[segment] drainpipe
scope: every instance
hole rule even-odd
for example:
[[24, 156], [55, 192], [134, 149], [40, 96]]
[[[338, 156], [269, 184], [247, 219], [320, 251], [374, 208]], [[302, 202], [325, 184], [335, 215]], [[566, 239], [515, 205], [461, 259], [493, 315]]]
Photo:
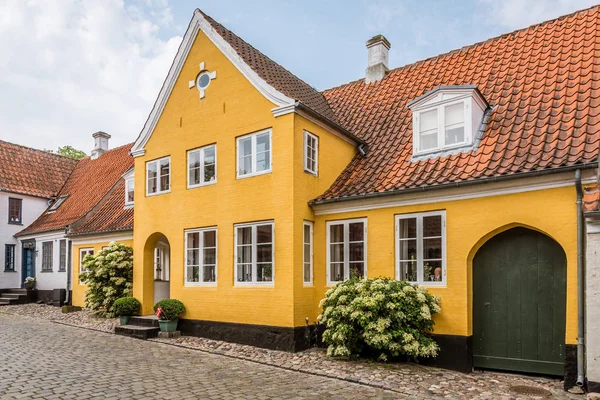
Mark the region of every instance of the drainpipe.
[[584, 308], [585, 305], [584, 300], [585, 291], [584, 290], [584, 269], [585, 265], [584, 252], [584, 236], [583, 213], [582, 204], [583, 192], [581, 180], [581, 169], [576, 169], [575, 182], [577, 197], [576, 203], [577, 205], [577, 250], [578, 254], [577, 263], [577, 274], [578, 278], [577, 283], [578, 309], [578, 327], [577, 350], [577, 379], [576, 384], [581, 387], [584, 385]]

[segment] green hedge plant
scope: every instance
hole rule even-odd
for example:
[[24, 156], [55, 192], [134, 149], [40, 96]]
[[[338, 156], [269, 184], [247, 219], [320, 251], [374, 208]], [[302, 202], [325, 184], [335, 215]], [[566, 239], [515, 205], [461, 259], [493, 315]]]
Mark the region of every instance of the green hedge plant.
[[350, 357], [362, 355], [374, 355], [383, 362], [391, 357], [405, 357], [412, 359], [419, 357], [436, 357], [439, 347], [430, 335], [434, 327], [433, 315], [440, 312], [439, 298], [429, 293], [423, 288], [406, 282], [387, 278], [367, 279], [354, 278], [337, 285], [326, 292], [326, 296], [321, 302], [322, 312], [318, 319], [325, 325], [323, 340], [328, 346], [327, 355], [337, 357]]
[[85, 296], [85, 307], [94, 310], [104, 310], [107, 317], [111, 317], [115, 316], [113, 307], [116, 300], [122, 297], [131, 296], [133, 285], [133, 249], [129, 246], [114, 242], [111, 242], [107, 248], [94, 255], [86, 255], [82, 262], [83, 268], [85, 272], [80, 273], [79, 280], [88, 287]]
[[163, 312], [159, 317], [159, 319], [164, 320], [173, 320], [177, 319], [185, 312], [185, 308], [184, 304], [180, 301], [175, 299], [165, 299], [158, 302], [154, 305], [155, 314], [159, 306], [162, 308]]
[[113, 305], [113, 311], [115, 316], [132, 316], [139, 315], [141, 307], [141, 303], [136, 298], [132, 297], [123, 297], [116, 300]]

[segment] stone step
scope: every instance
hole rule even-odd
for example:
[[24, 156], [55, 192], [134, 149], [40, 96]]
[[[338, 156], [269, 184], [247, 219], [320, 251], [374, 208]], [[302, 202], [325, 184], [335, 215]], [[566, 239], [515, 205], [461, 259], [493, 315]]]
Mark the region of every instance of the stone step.
[[11, 288], [13, 289], [8, 289], [8, 292], [13, 293], [17, 293], [21, 294], [26, 295], [28, 291], [26, 289], [18, 288]]
[[5, 305], [11, 305], [18, 304], [18, 300], [16, 299], [7, 298], [3, 297], [0, 297], [0, 306]]
[[23, 299], [23, 300], [27, 299], [27, 294], [15, 293], [4, 293], [0, 296], [3, 298], [18, 299]]
[[120, 326], [115, 326], [115, 334], [119, 335], [132, 337], [145, 340], [151, 338], [157, 337], [160, 330], [158, 327], [147, 326], [129, 325], [124, 325]]
[[159, 327], [158, 318], [154, 315], [150, 315], [146, 316], [131, 316], [128, 325], [148, 327], [154, 327], [158, 328]]

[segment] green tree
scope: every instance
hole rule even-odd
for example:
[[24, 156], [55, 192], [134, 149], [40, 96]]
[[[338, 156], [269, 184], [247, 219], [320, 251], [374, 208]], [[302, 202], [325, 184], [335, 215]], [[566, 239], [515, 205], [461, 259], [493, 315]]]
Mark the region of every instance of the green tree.
[[71, 158], [75, 159], [79, 159], [83, 158], [87, 156], [85, 152], [74, 148], [74, 147], [67, 145], [66, 146], [60, 147], [58, 149], [57, 154]]

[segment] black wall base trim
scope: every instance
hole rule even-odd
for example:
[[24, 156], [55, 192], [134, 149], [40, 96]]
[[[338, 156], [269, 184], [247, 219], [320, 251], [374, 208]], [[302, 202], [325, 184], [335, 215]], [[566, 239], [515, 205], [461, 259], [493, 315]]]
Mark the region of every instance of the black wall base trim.
[[600, 393], [600, 382], [588, 381], [587, 384], [587, 391], [590, 393]]
[[565, 355], [564, 378], [564, 389], [567, 390], [571, 388], [576, 385], [577, 375], [577, 345], [569, 344], [565, 344]]
[[52, 302], [53, 296], [53, 290], [37, 290], [37, 301], [42, 301], [46, 304], [48, 304]]
[[439, 334], [433, 334], [432, 337], [438, 344], [440, 348], [437, 358], [428, 358], [420, 359], [419, 363], [423, 365], [433, 366], [457, 371], [466, 373], [470, 373], [473, 369], [472, 344], [472, 336], [445, 335]]

